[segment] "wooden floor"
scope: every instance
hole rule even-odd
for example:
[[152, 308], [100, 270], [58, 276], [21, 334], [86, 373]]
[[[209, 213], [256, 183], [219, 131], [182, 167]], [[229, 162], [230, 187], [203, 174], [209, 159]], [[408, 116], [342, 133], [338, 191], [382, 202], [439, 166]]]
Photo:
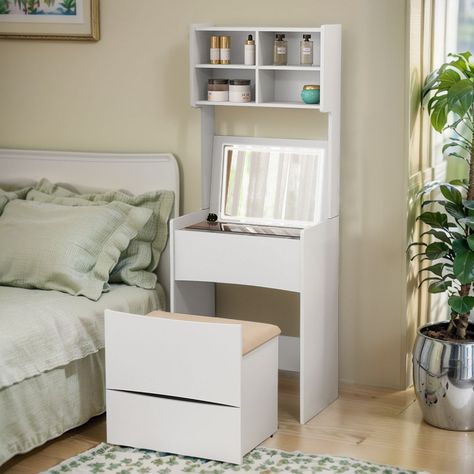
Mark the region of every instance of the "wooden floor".
[[[291, 451], [298, 450], [305, 452], [347, 456], [414, 469], [427, 471], [431, 473], [470, 474], [474, 473], [474, 432], [468, 433], [444, 431], [430, 426], [423, 422], [412, 390], [398, 391], [351, 385], [342, 386], [339, 399], [304, 426], [297, 422], [298, 400], [297, 376], [281, 375], [279, 391], [280, 408], [278, 433], [262, 445]], [[73, 430], [26, 455], [18, 456], [0, 468], [0, 472], [19, 473], [37, 473], [94, 446], [105, 439], [105, 415], [96, 418], [80, 428]]]

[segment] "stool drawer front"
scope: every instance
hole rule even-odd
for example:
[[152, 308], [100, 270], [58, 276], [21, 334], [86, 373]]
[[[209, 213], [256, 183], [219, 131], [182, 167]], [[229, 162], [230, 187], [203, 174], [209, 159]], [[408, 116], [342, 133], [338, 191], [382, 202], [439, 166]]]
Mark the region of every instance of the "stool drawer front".
[[220, 283], [242, 284], [294, 291], [299, 291], [300, 282], [300, 240], [265, 236], [243, 235], [234, 235], [185, 230], [177, 230], [175, 234], [175, 280], [210, 281]]
[[106, 379], [106, 388], [128, 391], [141, 392], [204, 401], [240, 407], [241, 396], [242, 338], [240, 325], [220, 324], [173, 320], [149, 316], [142, 316], [106, 310], [105, 315]]
[[241, 445], [240, 408], [163, 398], [155, 396], [107, 390], [107, 442], [116, 444], [179, 454], [236, 463], [241, 463]]

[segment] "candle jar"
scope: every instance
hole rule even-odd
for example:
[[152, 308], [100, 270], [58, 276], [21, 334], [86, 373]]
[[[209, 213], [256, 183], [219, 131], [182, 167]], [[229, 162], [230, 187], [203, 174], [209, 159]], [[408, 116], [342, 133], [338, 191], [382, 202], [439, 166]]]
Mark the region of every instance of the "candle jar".
[[301, 93], [301, 97], [304, 103], [309, 104], [319, 104], [320, 100], [320, 85], [304, 85], [303, 89]]
[[225, 102], [229, 101], [229, 79], [208, 79], [208, 101], [215, 102]]
[[229, 102], [238, 102], [242, 103], [251, 101], [251, 85], [250, 87], [251, 81], [249, 80], [244, 80], [237, 79], [233, 80], [230, 80], [229, 91]]

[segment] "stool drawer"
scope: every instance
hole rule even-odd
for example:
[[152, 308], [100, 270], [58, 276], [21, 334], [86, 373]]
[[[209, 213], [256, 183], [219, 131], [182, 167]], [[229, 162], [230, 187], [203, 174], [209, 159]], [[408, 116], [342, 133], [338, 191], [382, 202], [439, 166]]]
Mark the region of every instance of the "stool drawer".
[[241, 406], [241, 392], [242, 338], [240, 325], [215, 324], [173, 320], [150, 316], [142, 316], [105, 310], [106, 380], [106, 388], [123, 391], [149, 393], [166, 396], [204, 401], [222, 405]]
[[111, 390], [106, 391], [107, 412], [107, 442], [116, 444], [186, 455], [235, 463], [241, 463], [241, 425], [239, 408], [167, 398], [156, 396]]

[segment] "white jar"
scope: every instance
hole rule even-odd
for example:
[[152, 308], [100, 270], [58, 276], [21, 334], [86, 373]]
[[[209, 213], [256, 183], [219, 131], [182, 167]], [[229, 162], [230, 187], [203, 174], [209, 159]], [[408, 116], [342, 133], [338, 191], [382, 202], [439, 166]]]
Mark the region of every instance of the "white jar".
[[251, 101], [251, 80], [246, 80], [236, 79], [234, 80], [230, 80], [229, 91], [229, 101], [234, 102], [243, 103]]

